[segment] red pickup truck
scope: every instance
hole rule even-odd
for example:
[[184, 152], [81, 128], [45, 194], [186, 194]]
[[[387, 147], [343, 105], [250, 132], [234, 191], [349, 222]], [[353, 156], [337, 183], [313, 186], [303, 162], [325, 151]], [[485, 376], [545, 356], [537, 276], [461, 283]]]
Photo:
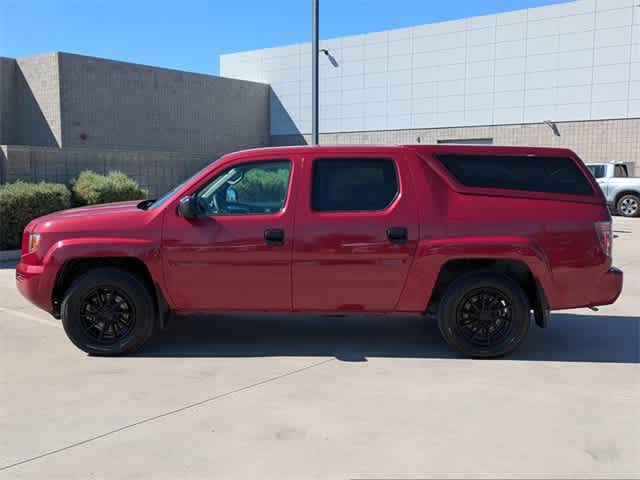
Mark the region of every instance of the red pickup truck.
[[23, 295], [61, 321], [70, 340], [83, 351], [98, 355], [121, 354], [140, 348], [158, 327], [164, 327], [171, 317], [198, 312], [306, 312], [323, 315], [374, 313], [436, 316], [442, 334], [451, 347], [471, 357], [497, 357], [513, 351], [525, 338], [531, 321], [544, 328], [551, 310], [612, 304], [622, 291], [622, 272], [611, 265], [612, 221], [601, 190], [580, 159], [569, 149], [447, 145], [408, 146], [317, 146], [253, 149], [225, 155], [159, 199], [79, 208], [52, 214], [32, 221], [24, 232], [21, 259], [16, 271], [17, 285]]

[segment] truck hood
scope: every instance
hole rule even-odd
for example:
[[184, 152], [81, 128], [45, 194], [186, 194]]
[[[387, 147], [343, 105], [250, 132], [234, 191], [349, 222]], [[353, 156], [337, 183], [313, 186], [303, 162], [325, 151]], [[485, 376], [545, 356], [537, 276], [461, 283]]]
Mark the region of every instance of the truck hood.
[[122, 202], [89, 206], [60, 211], [56, 212], [34, 219], [27, 225], [26, 230], [31, 232], [39, 225], [49, 222], [55, 222], [63, 220], [91, 220], [92, 222], [99, 218], [110, 216], [115, 218], [132, 215], [135, 211], [144, 214], [145, 210], [136, 208], [140, 201], [129, 201]]

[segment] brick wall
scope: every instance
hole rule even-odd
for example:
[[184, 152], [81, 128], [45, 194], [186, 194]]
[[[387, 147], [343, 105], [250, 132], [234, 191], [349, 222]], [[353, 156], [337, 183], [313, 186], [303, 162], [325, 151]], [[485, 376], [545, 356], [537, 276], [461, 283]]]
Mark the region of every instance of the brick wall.
[[16, 78], [17, 64], [14, 59], [0, 57], [0, 144], [15, 143], [16, 107]]
[[29, 145], [57, 146], [61, 145], [61, 126], [58, 53], [52, 53], [30, 57], [21, 58], [17, 60], [16, 90], [17, 125], [15, 135], [15, 143]]
[[122, 171], [133, 178], [154, 197], [164, 193], [215, 159], [218, 155], [211, 155], [175, 152], [140, 150], [127, 150], [72, 148], [59, 148], [13, 145], [2, 145], [0, 149], [0, 175], [4, 172], [4, 181], [9, 183], [19, 179], [30, 182], [44, 181], [62, 183], [67, 183], [82, 171], [89, 169], [101, 174], [114, 170]]
[[0, 184], [17, 180], [67, 182], [83, 170], [90, 169], [100, 173], [118, 169], [133, 177], [153, 196], [161, 194], [222, 154], [241, 149], [269, 145], [269, 85], [62, 53], [52, 53], [15, 60], [0, 58]]
[[181, 151], [195, 153], [225, 152], [256, 146], [269, 145], [269, 85], [223, 78], [64, 53], [60, 53], [62, 132], [62, 146]]
[[[417, 143], [432, 144], [442, 140], [485, 139], [491, 138], [494, 144], [499, 145], [547, 146], [572, 148], [585, 162], [605, 162], [609, 161], [634, 162], [636, 175], [640, 175], [640, 119], [626, 119], [622, 120], [611, 120], [556, 123], [561, 136], [556, 136], [547, 124], [534, 124], [432, 129], [398, 130], [363, 132], [331, 133], [320, 134], [320, 144], [408, 144]], [[311, 137], [307, 135], [271, 136], [272, 145], [291, 145], [308, 143]]]

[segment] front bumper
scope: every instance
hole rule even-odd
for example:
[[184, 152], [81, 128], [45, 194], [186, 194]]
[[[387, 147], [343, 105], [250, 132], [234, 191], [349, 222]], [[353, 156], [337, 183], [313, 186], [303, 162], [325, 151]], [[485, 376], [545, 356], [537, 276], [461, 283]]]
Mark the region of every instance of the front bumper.
[[44, 265], [32, 265], [21, 262], [16, 266], [16, 285], [21, 294], [35, 305], [48, 312], [52, 312], [53, 308], [52, 303], [52, 286], [49, 278], [45, 273]]

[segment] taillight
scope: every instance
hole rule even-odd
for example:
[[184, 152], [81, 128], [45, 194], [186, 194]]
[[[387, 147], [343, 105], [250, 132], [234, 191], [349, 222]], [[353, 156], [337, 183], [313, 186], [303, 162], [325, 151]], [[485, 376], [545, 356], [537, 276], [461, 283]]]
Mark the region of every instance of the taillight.
[[21, 246], [21, 254], [23, 255], [34, 252], [36, 250], [37, 250], [40, 244], [40, 238], [41, 238], [39, 233], [30, 233], [24, 230]]
[[606, 256], [611, 257], [612, 251], [612, 225], [611, 221], [605, 221], [601, 222], [596, 222], [595, 225], [596, 232], [603, 252]]
[[36, 233], [31, 233], [29, 237], [28, 246], [28, 253], [31, 253], [37, 250], [40, 244], [40, 234]]

